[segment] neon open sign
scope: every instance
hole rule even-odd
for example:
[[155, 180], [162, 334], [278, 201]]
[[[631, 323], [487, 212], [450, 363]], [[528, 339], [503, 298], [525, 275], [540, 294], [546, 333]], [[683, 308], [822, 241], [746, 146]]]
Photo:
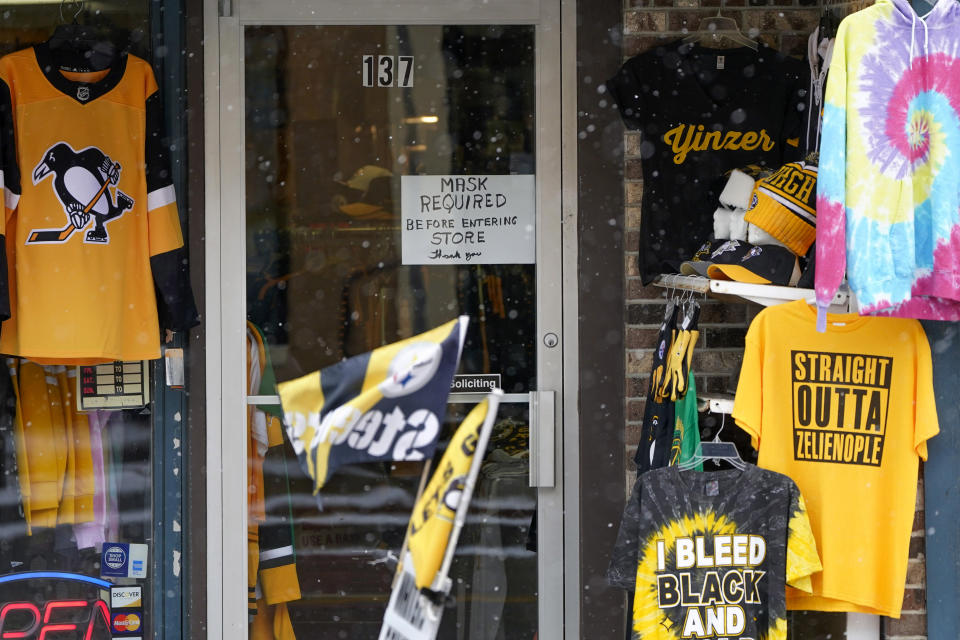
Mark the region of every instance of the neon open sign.
[[[6, 602], [0, 605], [0, 640], [13, 639], [38, 640], [91, 640], [95, 629], [99, 626], [109, 635], [110, 623], [110, 613], [106, 603], [101, 600], [65, 599], [49, 601], [38, 605], [32, 602]], [[44, 580], [84, 582], [103, 588], [109, 588], [109, 582], [81, 575], [57, 572], [28, 572], [0, 577], [0, 584], [30, 580]], [[102, 626], [97, 624], [98, 620], [102, 621]]]

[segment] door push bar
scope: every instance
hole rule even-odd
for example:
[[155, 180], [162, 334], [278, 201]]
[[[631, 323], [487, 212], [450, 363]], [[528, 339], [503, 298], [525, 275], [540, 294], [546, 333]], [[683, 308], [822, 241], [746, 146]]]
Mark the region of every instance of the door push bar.
[[552, 391], [532, 391], [529, 395], [529, 487], [555, 487], [555, 433], [556, 429], [555, 410], [556, 393]]

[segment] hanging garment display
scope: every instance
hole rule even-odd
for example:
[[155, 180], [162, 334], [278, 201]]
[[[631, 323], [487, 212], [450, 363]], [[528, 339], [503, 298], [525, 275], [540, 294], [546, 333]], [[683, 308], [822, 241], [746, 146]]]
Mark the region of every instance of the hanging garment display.
[[[670, 459], [670, 465], [683, 464], [692, 458], [700, 443], [699, 420], [696, 385], [692, 370], [687, 372], [688, 379], [686, 393], [675, 402], [675, 424]], [[697, 465], [696, 469], [702, 472], [702, 465]]]
[[[294, 640], [295, 636], [287, 604], [302, 598], [297, 569], [289, 472], [297, 468], [298, 462], [290, 444], [285, 438], [279, 406], [250, 406], [247, 413], [248, 452], [248, 613], [251, 617], [251, 637], [258, 639]], [[276, 395], [276, 383], [268, 347], [259, 328], [247, 322], [248, 370], [248, 389], [251, 395]]]
[[[27, 515], [30, 507], [24, 503], [18, 459], [22, 456], [22, 427], [18, 427], [16, 396], [9, 369], [5, 367], [0, 367], [0, 531], [0, 558], [6, 559], [7, 554], [3, 553], [3, 546], [14, 539], [28, 534]], [[13, 567], [0, 565], [0, 574]]]
[[701, 637], [720, 637], [786, 639], [785, 585], [809, 591], [812, 576], [822, 569], [801, 493], [789, 477], [748, 464], [742, 469], [706, 472], [680, 471], [676, 466], [653, 470], [640, 476], [626, 505], [607, 577], [613, 585], [635, 590], [631, 626], [634, 640]]
[[701, 305], [693, 299], [680, 303], [676, 326], [672, 333], [672, 337], [663, 369], [655, 369], [652, 379], [656, 396], [675, 402], [686, 396], [687, 387], [694, 348], [699, 335], [698, 324]]
[[[42, 366], [31, 362], [24, 362], [16, 369], [11, 371], [18, 390], [20, 421], [23, 426], [25, 456], [19, 467], [22, 481], [28, 478], [29, 488], [26, 492], [29, 504], [28, 521], [32, 528], [51, 527], [56, 526], [65, 484], [64, 480], [67, 470], [67, 436], [55, 377], [49, 376]], [[50, 396], [51, 386], [56, 392], [55, 398]]]
[[663, 467], [668, 462], [674, 428], [675, 404], [659, 392], [659, 383], [666, 377], [665, 370], [679, 311], [676, 301], [668, 301], [665, 308], [665, 315], [659, 329], [654, 351], [652, 369], [645, 403], [639, 443], [634, 458], [638, 474], [653, 468]]
[[820, 24], [808, 37], [807, 60], [810, 71], [810, 85], [807, 97], [805, 148], [807, 154], [819, 151], [821, 139], [824, 92], [828, 72], [831, 64], [835, 39], [836, 24], [832, 12], [824, 7]]
[[923, 329], [916, 320], [864, 317], [854, 314], [829, 314], [826, 333], [816, 332], [816, 309], [802, 300], [763, 309], [755, 318], [748, 331], [733, 413], [736, 423], [748, 433], [759, 452], [758, 465], [790, 476], [803, 491], [824, 570], [813, 578], [812, 593], [788, 591], [788, 609], [860, 612], [900, 617], [917, 491], [918, 460], [927, 458], [927, 440], [939, 432], [934, 400], [930, 349]]
[[198, 318], [184, 264], [183, 245], [166, 145], [163, 141], [160, 95], [149, 63], [132, 55], [119, 55], [108, 70], [84, 72], [64, 71], [46, 43], [0, 58], [0, 179], [7, 211], [5, 261], [9, 274], [0, 274], [0, 317], [7, 318], [0, 333], [0, 352], [27, 357], [39, 363], [77, 364], [123, 360], [157, 359], [160, 355], [160, 327], [178, 331], [196, 325]]
[[688, 402], [692, 402], [692, 411], [696, 414], [696, 392], [690, 395], [688, 391], [693, 385], [691, 366], [693, 351], [699, 335], [698, 326], [700, 306], [696, 300], [684, 300], [674, 299], [666, 303], [664, 319], [659, 329], [654, 351], [652, 368], [638, 447], [634, 458], [638, 472], [661, 467], [671, 463], [679, 452], [674, 452], [675, 446], [683, 448], [699, 437], [690, 432], [690, 419], [685, 426], [676, 423], [677, 408], [683, 408], [687, 417], [691, 407], [680, 403], [689, 396]]
[[[120, 411], [79, 412], [75, 403], [76, 369], [50, 365], [43, 366], [26, 360], [7, 358], [6, 365], [17, 407], [14, 423], [15, 463], [2, 467], [5, 477], [17, 476], [28, 535], [43, 529], [57, 527], [62, 535], [60, 548], [90, 549], [109, 539], [116, 541], [120, 524], [120, 486], [126, 494], [142, 489], [136, 496], [125, 501], [130, 514], [140, 513], [146, 480], [136, 460], [142, 443], [123, 432], [135, 430], [139, 423], [134, 420], [126, 424]], [[118, 418], [112, 436], [107, 433], [106, 426], [110, 418]], [[127, 479], [119, 478], [126, 468]]]
[[844, 19], [839, 27], [826, 92], [818, 185], [816, 297], [820, 312], [819, 328], [824, 331], [827, 309], [845, 274], [858, 300], [860, 313], [947, 320], [960, 320], [960, 288], [956, 275], [960, 270], [960, 91], [960, 5], [954, 0], [939, 0], [927, 14], [919, 17], [908, 0], [880, 0], [875, 4]]
[[116, 504], [114, 499], [112, 506], [107, 494], [110, 486], [106, 476], [107, 463], [105, 457], [103, 433], [110, 416], [110, 411], [94, 411], [86, 414], [89, 430], [89, 440], [94, 488], [93, 497], [93, 519], [89, 522], [74, 524], [74, 534], [78, 549], [94, 548], [107, 540], [109, 523], [116, 520]]
[[734, 168], [754, 163], [775, 168], [785, 161], [799, 159], [801, 152], [799, 148], [808, 70], [803, 63], [762, 46], [757, 52], [749, 48], [713, 49], [677, 42], [657, 47], [628, 60], [606, 86], [618, 106], [626, 126], [641, 132], [643, 192], [638, 266], [645, 285], [661, 272], [673, 272], [710, 236], [714, 206], [725, 182], [724, 174]]

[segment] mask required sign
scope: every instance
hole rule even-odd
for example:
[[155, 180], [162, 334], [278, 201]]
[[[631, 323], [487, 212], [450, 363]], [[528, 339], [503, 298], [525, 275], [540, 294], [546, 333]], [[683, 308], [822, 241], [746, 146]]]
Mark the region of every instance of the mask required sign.
[[531, 175], [494, 175], [472, 176], [436, 175], [432, 176], [401, 176], [402, 263], [406, 265], [459, 264], [532, 264], [536, 257], [536, 238], [535, 234], [536, 202], [535, 177]]

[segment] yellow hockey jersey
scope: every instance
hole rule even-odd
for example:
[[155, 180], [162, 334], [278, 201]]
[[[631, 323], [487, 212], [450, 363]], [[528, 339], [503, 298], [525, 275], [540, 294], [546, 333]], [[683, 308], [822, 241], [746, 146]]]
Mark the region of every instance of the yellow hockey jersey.
[[0, 352], [26, 357], [38, 363], [85, 364], [116, 360], [158, 359], [160, 353], [160, 326], [174, 330], [190, 328], [198, 321], [184, 266], [183, 243], [166, 147], [161, 139], [160, 95], [149, 63], [132, 55], [119, 55], [111, 67], [101, 71], [78, 70], [61, 64], [57, 54], [43, 43], [0, 58], [0, 178], [6, 213], [0, 220], [0, 230], [5, 236], [7, 273], [0, 277], [0, 318], [6, 319], [0, 330]]

